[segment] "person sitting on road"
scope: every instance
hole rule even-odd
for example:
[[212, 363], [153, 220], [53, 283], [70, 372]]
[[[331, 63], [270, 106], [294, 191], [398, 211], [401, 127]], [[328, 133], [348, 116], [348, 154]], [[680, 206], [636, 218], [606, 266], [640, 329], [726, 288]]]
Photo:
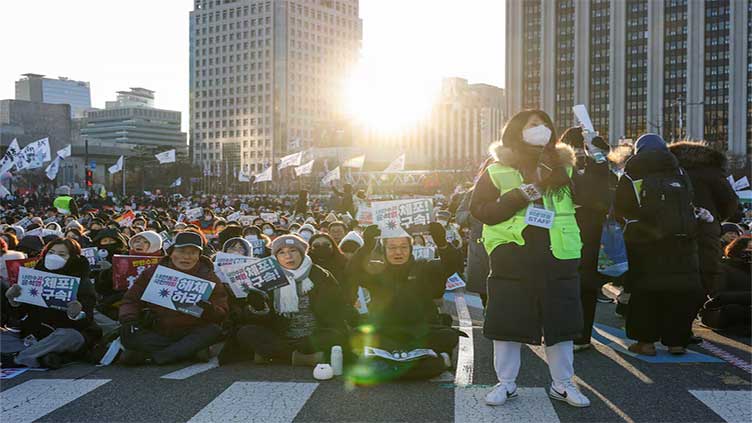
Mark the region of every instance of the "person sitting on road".
[[730, 330], [744, 336], [749, 336], [752, 318], [751, 310], [752, 302], [750, 295], [752, 291], [752, 236], [744, 235], [734, 240], [726, 247], [725, 254], [726, 258], [722, 262], [721, 266], [722, 272], [722, 283], [720, 287], [704, 305], [700, 312], [701, 321], [705, 325], [717, 330]]
[[231, 312], [233, 335], [228, 339], [219, 358], [221, 364], [253, 358], [256, 363], [265, 363], [270, 361], [290, 363], [302, 366], [314, 366], [326, 358], [334, 345], [344, 345], [347, 339], [346, 314], [347, 308], [337, 282], [331, 273], [316, 265], [307, 254], [309, 245], [297, 235], [288, 234], [277, 238], [272, 243], [272, 254], [286, 272], [291, 283], [268, 294], [257, 290], [249, 293], [245, 304]]
[[[2, 362], [29, 367], [60, 368], [65, 362], [76, 358], [87, 351], [101, 336], [101, 331], [93, 321], [94, 307], [96, 300], [94, 289], [89, 278], [89, 265], [87, 259], [81, 255], [81, 249], [77, 242], [67, 239], [57, 239], [46, 246], [35, 268], [40, 271], [79, 278], [79, 285], [75, 300], [68, 302], [66, 310], [58, 310], [14, 301], [23, 293], [19, 284], [14, 285], [6, 291], [5, 296], [13, 312], [17, 313], [18, 332], [1, 331], [2, 346], [0, 346], [3, 356]], [[24, 341], [30, 337], [37, 342], [28, 343]]]
[[373, 347], [391, 352], [430, 348], [437, 356], [416, 362], [414, 366], [396, 369], [395, 373], [386, 372], [378, 377], [386, 379], [395, 377], [414, 378], [430, 378], [451, 366], [450, 355], [459, 340], [459, 331], [451, 328], [451, 317], [439, 314], [435, 301], [443, 296], [447, 279], [461, 261], [460, 253], [448, 244], [443, 226], [435, 222], [430, 224], [429, 231], [438, 248], [440, 260], [414, 261], [412, 254], [412, 240], [407, 233], [402, 237], [382, 239], [380, 245], [385, 261], [371, 261], [370, 256], [377, 244], [376, 238], [382, 234], [376, 225], [368, 226], [363, 233], [364, 244], [350, 261], [347, 274], [369, 293], [371, 299], [367, 314], [362, 316], [361, 323], [350, 341], [354, 353], [363, 357], [365, 347]]
[[121, 341], [125, 349], [121, 360], [124, 365], [135, 365], [148, 363], [165, 364], [193, 358], [206, 362], [209, 358], [208, 347], [220, 340], [222, 331], [220, 325], [227, 315], [228, 307], [226, 291], [213, 270], [213, 265], [209, 259], [201, 255], [204, 247], [200, 235], [190, 232], [182, 232], [175, 237], [175, 244], [168, 250], [168, 256], [160, 261], [160, 265], [215, 283], [215, 287], [208, 301], [204, 301], [197, 303], [203, 310], [201, 317], [196, 317], [158, 306], [145, 303], [141, 298], [152, 276], [156, 269], [145, 271], [125, 294], [120, 307]]

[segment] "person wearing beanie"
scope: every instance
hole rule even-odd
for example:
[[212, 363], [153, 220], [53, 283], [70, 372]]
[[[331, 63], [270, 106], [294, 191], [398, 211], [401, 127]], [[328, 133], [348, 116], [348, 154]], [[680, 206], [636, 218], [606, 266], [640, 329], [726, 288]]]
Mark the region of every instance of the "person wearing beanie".
[[308, 255], [308, 243], [297, 235], [288, 234], [276, 238], [271, 245], [272, 253], [288, 277], [290, 284], [267, 293], [259, 292], [249, 292], [245, 306], [231, 313], [233, 330], [219, 358], [221, 364], [252, 359], [258, 363], [274, 361], [312, 367], [326, 359], [333, 345], [347, 345], [347, 306], [344, 302], [338, 283], [331, 273], [315, 264]]
[[[360, 324], [350, 340], [353, 353], [362, 356], [363, 348], [368, 346], [391, 351], [407, 351], [424, 348], [432, 349], [438, 357], [427, 357], [399, 368], [399, 372], [379, 374], [379, 379], [413, 378], [426, 379], [439, 374], [451, 366], [450, 356], [459, 339], [459, 332], [451, 328], [451, 324], [438, 313], [434, 300], [443, 297], [446, 282], [462, 260], [459, 252], [447, 242], [445, 229], [438, 222], [432, 222], [428, 228], [438, 248], [440, 260], [419, 261], [413, 260], [411, 239], [407, 233], [399, 237], [382, 239], [379, 244], [376, 239], [382, 235], [377, 225], [368, 226], [363, 233], [363, 247], [352, 257], [347, 270], [348, 278], [367, 290], [371, 298], [367, 314], [361, 314]], [[370, 261], [371, 253], [375, 248], [379, 248], [385, 261]]]
[[578, 390], [574, 380], [574, 342], [584, 326], [578, 270], [581, 256], [581, 238], [575, 215], [575, 205], [585, 206], [609, 200], [598, 195], [609, 190], [600, 188], [593, 193], [578, 188], [582, 186], [607, 186], [608, 167], [606, 163], [588, 165], [583, 173], [577, 172], [575, 154], [571, 147], [558, 141], [555, 126], [548, 114], [541, 110], [525, 110], [514, 115], [504, 127], [501, 141], [493, 143], [489, 150], [493, 158], [478, 176], [470, 202], [471, 215], [483, 223], [482, 240], [489, 257], [490, 273], [487, 283], [488, 293], [483, 332], [485, 336], [493, 341], [496, 376], [499, 382], [485, 397], [486, 404], [499, 407], [517, 396], [516, 381], [521, 366], [520, 353], [523, 344], [540, 345], [544, 342], [551, 381], [549, 397], [576, 407], [588, 407], [590, 400]]
[[36, 235], [29, 235], [23, 237], [19, 242], [17, 250], [22, 252], [28, 256], [26, 257], [37, 257], [40, 253], [44, 247], [44, 241], [40, 236]]
[[128, 243], [130, 249], [129, 254], [134, 255], [154, 255], [159, 256], [163, 255], [162, 246], [163, 248], [163, 241], [161, 236], [157, 233], [153, 231], [145, 231], [138, 233], [131, 238]]
[[10, 225], [6, 231], [12, 231], [16, 237], [16, 238], [20, 240], [24, 238], [25, 233], [25, 229], [20, 226], [14, 225]]
[[93, 245], [91, 239], [82, 234], [82, 233], [76, 226], [72, 226], [67, 228], [64, 235], [67, 238], [75, 240], [79, 243], [82, 248], [88, 248]]
[[364, 242], [362, 237], [358, 233], [354, 231], [350, 231], [343, 237], [338, 246], [339, 248], [347, 259], [350, 260], [357, 250], [363, 246]]
[[[124, 348], [120, 361], [126, 365], [139, 365], [152, 363], [160, 365], [192, 359], [207, 362], [210, 358], [209, 347], [220, 341], [222, 334], [221, 325], [227, 316], [229, 307], [226, 289], [214, 272], [212, 262], [203, 253], [205, 242], [197, 232], [183, 232], [176, 235], [174, 244], [169, 248], [167, 256], [160, 260], [159, 265], [214, 283], [214, 288], [208, 300], [196, 303], [203, 310], [199, 318], [171, 309], [144, 302], [141, 298], [157, 267], [144, 271], [124, 295], [119, 311], [121, 341]], [[152, 319], [143, 319], [145, 309], [150, 310]]]
[[96, 266], [92, 270], [95, 282], [94, 286], [96, 292], [101, 298], [97, 305], [97, 310], [108, 318], [113, 321], [117, 321], [118, 315], [118, 305], [123, 296], [124, 291], [119, 291], [113, 288], [113, 283], [112, 260], [114, 255], [123, 255], [128, 253], [128, 244], [126, 240], [119, 231], [111, 229], [103, 229], [97, 232], [97, 235], [92, 242], [94, 247], [97, 248], [97, 255], [99, 259]]
[[720, 237], [723, 248], [732, 243], [736, 239], [740, 237], [744, 234], [743, 230], [738, 224], [730, 222], [724, 222], [721, 226], [721, 232]]
[[635, 155], [628, 160], [615, 192], [614, 211], [617, 219], [629, 222], [624, 231], [624, 239], [630, 266], [625, 281], [631, 292], [626, 323], [626, 335], [637, 342], [629, 346], [630, 352], [650, 356], [656, 356], [655, 342], [660, 341], [673, 354], [684, 354], [690, 339], [692, 323], [703, 301], [703, 293], [698, 252], [696, 211], [693, 206], [694, 196], [690, 178], [660, 136], [647, 133], [638, 139], [635, 146]]
[[238, 255], [248, 257], [253, 257], [253, 247], [249, 241], [241, 237], [233, 237], [224, 242], [222, 247], [222, 251], [226, 253]]

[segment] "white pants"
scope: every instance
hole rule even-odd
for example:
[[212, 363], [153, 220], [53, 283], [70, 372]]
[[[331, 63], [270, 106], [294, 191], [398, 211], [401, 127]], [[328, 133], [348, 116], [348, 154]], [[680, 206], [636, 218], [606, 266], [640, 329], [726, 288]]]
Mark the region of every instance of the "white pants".
[[[545, 351], [546, 359], [548, 363], [550, 374], [555, 387], [559, 388], [570, 383], [574, 376], [573, 361], [574, 357], [573, 350], [573, 341], [564, 341], [551, 346], [546, 346]], [[494, 351], [494, 366], [500, 383], [510, 384], [514, 384], [519, 373], [521, 362], [520, 357], [522, 344], [517, 342], [501, 341], [493, 341]]]

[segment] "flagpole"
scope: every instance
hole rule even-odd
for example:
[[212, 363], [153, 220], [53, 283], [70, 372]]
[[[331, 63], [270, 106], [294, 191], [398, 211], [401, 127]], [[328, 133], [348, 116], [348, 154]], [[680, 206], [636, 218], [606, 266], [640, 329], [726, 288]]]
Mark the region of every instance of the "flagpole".
[[124, 198], [126, 195], [126, 162], [125, 157], [123, 154], [122, 179], [122, 192]]

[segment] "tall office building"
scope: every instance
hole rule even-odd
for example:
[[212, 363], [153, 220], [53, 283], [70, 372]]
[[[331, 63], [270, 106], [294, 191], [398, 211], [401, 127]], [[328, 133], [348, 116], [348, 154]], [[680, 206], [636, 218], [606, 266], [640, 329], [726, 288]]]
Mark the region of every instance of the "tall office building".
[[429, 115], [409, 126], [393, 132], [383, 132], [376, 128], [364, 128], [356, 138], [355, 145], [359, 150], [366, 153], [369, 163], [377, 163], [382, 169], [400, 153], [405, 153], [407, 167], [411, 169], [437, 169], [474, 170], [488, 155], [488, 145], [501, 138], [501, 133], [506, 117], [504, 110], [504, 89], [486, 84], [468, 84], [467, 80], [460, 78], [445, 78], [442, 82], [441, 92]]
[[750, 154], [752, 135], [752, 1], [746, 0], [507, 0], [506, 75], [506, 100], [510, 115], [525, 108], [540, 108], [551, 114], [560, 130], [575, 123], [571, 107], [575, 104], [587, 105], [596, 128], [614, 143], [623, 138], [634, 139], [644, 132], [661, 133], [666, 140], [703, 139], [739, 158]]
[[52, 104], [69, 104], [71, 107], [71, 117], [81, 117], [86, 109], [91, 108], [91, 101], [90, 86], [88, 82], [71, 80], [67, 78], [63, 77], [56, 79], [44, 78], [44, 75], [28, 73], [22, 75], [23, 78], [15, 82], [15, 99]]
[[313, 146], [314, 128], [344, 119], [344, 82], [356, 63], [362, 37], [362, 22], [359, 18], [359, 0], [194, 0], [194, 9], [190, 14], [190, 134], [193, 162], [207, 169], [242, 169], [257, 173], [289, 152]]

